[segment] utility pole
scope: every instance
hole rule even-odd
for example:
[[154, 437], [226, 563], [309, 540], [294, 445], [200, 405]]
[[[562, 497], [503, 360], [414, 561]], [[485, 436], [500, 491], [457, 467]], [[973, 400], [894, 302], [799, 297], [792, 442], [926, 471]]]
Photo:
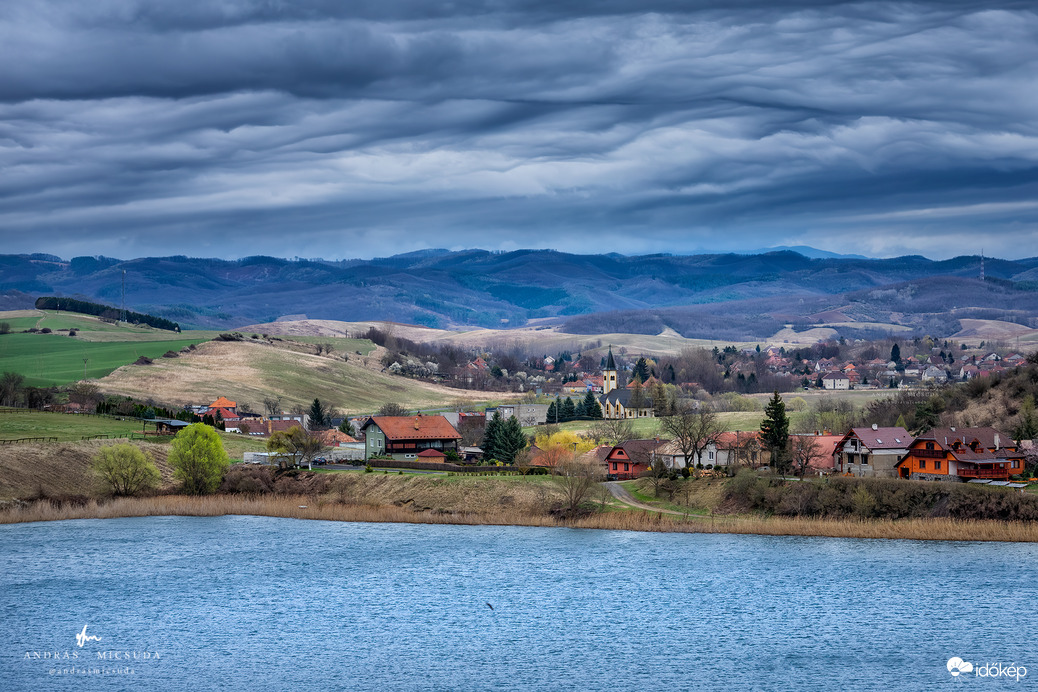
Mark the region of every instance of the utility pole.
[[985, 280], [985, 261], [983, 248], [981, 252], [980, 263], [980, 279], [983, 283]]
[[120, 321], [124, 322], [126, 321], [125, 310], [125, 286], [126, 272], [125, 268], [122, 272], [122, 295], [121, 306]]

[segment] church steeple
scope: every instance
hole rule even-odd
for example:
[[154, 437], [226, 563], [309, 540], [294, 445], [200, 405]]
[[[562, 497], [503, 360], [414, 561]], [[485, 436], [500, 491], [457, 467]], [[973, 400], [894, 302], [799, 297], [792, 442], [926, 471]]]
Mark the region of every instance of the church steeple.
[[610, 345], [606, 365], [603, 372], [603, 395], [608, 394], [612, 391], [617, 388], [617, 369]]

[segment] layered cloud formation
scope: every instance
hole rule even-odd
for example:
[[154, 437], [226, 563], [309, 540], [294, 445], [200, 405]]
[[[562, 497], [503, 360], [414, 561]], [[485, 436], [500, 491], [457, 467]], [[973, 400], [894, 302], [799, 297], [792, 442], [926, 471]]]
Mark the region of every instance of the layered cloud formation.
[[916, 252], [937, 258], [980, 251], [1014, 257], [1038, 254], [1038, 18], [1032, 2], [924, 2], [920, 3], [744, 2], [465, 0], [451, 3], [236, 0], [96, 0], [13, 0], [0, 8], [0, 232], [6, 252], [46, 251], [58, 254], [367, 257], [429, 247], [549, 247], [578, 252], [683, 252], [807, 244], [839, 252], [880, 255]]

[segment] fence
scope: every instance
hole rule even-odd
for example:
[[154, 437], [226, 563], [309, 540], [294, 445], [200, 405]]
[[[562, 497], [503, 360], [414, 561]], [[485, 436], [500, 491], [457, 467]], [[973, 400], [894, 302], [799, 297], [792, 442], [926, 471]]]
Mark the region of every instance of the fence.
[[31, 437], [27, 438], [7, 439], [0, 439], [0, 445], [28, 444], [32, 443], [49, 442], [56, 442], [58, 441], [57, 437]]
[[428, 462], [400, 461], [385, 459], [371, 459], [367, 463], [374, 468], [398, 469], [429, 470], [468, 473], [490, 472], [494, 473], [509, 472], [515, 472], [519, 469], [514, 466], [483, 466]]

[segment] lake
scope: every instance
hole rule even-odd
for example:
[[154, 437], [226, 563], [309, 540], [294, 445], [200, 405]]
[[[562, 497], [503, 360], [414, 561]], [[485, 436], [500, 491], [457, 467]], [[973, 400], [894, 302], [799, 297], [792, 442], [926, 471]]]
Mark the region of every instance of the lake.
[[[5, 690], [97, 689], [616, 690], [693, 689], [906, 690], [1030, 687], [1038, 676], [1038, 621], [1032, 613], [1038, 594], [1038, 545], [646, 533], [541, 528], [347, 523], [233, 516], [212, 518], [160, 517], [0, 525], [0, 609], [5, 637], [0, 650], [0, 687]], [[975, 669], [954, 679], [945, 665], [954, 655], [972, 663]], [[1011, 663], [1029, 669], [1018, 681], [1006, 673]]]

